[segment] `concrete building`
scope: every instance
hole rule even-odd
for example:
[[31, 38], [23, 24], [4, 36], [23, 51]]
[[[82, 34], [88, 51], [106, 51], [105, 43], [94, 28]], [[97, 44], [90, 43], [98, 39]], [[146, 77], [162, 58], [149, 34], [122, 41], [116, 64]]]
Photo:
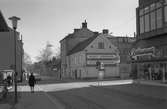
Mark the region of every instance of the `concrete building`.
[[[5, 19], [2, 14], [0, 10], [0, 52], [1, 50], [0, 55], [0, 70], [6, 70], [13, 69], [13, 68], [15, 64], [15, 60], [14, 57], [15, 59], [14, 49], [15, 51], [14, 46], [15, 46], [14, 43], [14, 33], [13, 29], [9, 28], [5, 20]], [[16, 32], [16, 38], [17, 36], [16, 45], [16, 70], [18, 74], [18, 78], [20, 78], [22, 74], [22, 59], [24, 51], [23, 50], [23, 43], [20, 37], [18, 36], [20, 36], [19, 32]]]
[[87, 28], [87, 23], [86, 21], [82, 23], [82, 27], [78, 29], [74, 29], [74, 32], [70, 34], [69, 34], [64, 38], [60, 41], [61, 47], [61, 77], [66, 78], [64, 77], [68, 77], [65, 75], [69, 75], [66, 73], [68, 72], [67, 67], [67, 54], [79, 43], [93, 36], [94, 36], [95, 33]]
[[136, 15], [137, 33], [137, 40], [132, 49], [131, 52], [133, 58], [132, 65], [133, 71], [132, 69], [135, 78], [154, 80], [161, 80], [165, 81], [166, 78], [167, 80], [167, 0], [139, 0], [139, 6], [136, 10]]
[[95, 35], [77, 44], [68, 54], [67, 59], [67, 63], [68, 77], [75, 79], [92, 78], [98, 78], [99, 74], [99, 72], [96, 65], [97, 61], [103, 63], [104, 67], [102, 71], [103, 71], [104, 78], [105, 77], [119, 77], [119, 63], [120, 61], [119, 52], [117, 48], [118, 47], [115, 47], [107, 37], [112, 37], [106, 31], [102, 31], [104, 32], [100, 34], [93, 34]]

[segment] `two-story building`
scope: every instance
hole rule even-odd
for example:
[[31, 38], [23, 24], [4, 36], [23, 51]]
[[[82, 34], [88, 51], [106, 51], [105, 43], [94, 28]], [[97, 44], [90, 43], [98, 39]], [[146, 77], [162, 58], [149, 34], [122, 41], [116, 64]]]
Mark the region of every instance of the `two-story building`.
[[133, 49], [131, 50], [132, 58], [133, 58], [132, 65], [133, 70], [132, 71], [135, 78], [154, 80], [161, 80], [165, 81], [166, 78], [167, 80], [167, 0], [139, 0], [139, 6], [136, 10], [136, 14], [137, 34], [137, 38], [136, 42], [133, 46]]
[[82, 23], [82, 27], [78, 29], [74, 29], [74, 32], [70, 34], [69, 34], [64, 38], [60, 41], [61, 49], [61, 77], [64, 78], [69, 77], [67, 76], [69, 71], [67, 69], [67, 54], [79, 43], [85, 40], [86, 40], [91, 37], [94, 36], [95, 33], [89, 29], [88, 30], [86, 19], [85, 22]]
[[15, 47], [14, 41], [15, 37], [14, 39], [14, 30], [8, 27], [7, 23], [6, 23], [5, 19], [2, 14], [0, 10], [0, 52], [1, 50], [0, 55], [0, 70], [6, 70], [13, 69], [15, 64], [15, 54], [16, 56], [16, 71], [18, 74], [18, 78], [20, 79], [22, 75], [22, 59], [24, 51], [23, 50], [23, 43], [20, 37], [20, 36], [19, 32], [16, 32], [16, 55], [15, 53], [15, 49], [14, 45]]
[[96, 65], [97, 61], [103, 63], [104, 67], [103, 72], [104, 70], [104, 77], [119, 77], [119, 63], [120, 61], [119, 52], [116, 46], [115, 47], [107, 37], [113, 37], [107, 33], [109, 32], [107, 31], [103, 31], [103, 33], [99, 34], [93, 34], [95, 35], [77, 44], [68, 54], [67, 61], [68, 59], [67, 65], [68, 73], [68, 77], [75, 78], [75, 79], [79, 78], [83, 79], [84, 78], [97, 78], [99, 74], [99, 70]]

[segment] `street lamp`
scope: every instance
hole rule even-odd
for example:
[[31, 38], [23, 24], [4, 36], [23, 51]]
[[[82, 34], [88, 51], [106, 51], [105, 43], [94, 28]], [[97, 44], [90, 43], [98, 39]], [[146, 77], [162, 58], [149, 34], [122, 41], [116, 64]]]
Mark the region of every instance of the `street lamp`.
[[12, 25], [14, 30], [14, 64], [15, 62], [14, 67], [14, 72], [15, 70], [14, 77], [15, 91], [15, 103], [17, 103], [17, 79], [16, 66], [16, 42], [17, 38], [16, 40], [16, 34], [17, 24], [18, 20], [19, 20], [21, 19], [15, 16], [11, 17], [8, 19], [12, 21]]

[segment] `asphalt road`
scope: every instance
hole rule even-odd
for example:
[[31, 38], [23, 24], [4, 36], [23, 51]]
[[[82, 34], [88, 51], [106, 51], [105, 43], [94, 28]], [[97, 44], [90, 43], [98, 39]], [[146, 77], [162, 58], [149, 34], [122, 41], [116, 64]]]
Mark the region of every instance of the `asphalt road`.
[[[82, 88], [66, 90], [62, 90], [49, 92], [46, 92], [53, 97], [56, 97], [59, 101], [65, 105], [67, 109], [167, 109], [167, 99], [164, 97], [160, 95], [162, 95], [166, 96], [167, 94], [167, 89], [165, 88], [160, 88], [160, 90], [159, 91], [159, 87], [147, 86], [139, 85], [137, 86], [133, 84], [131, 84], [129, 85], [109, 86], [102, 87], [94, 86]], [[152, 94], [152, 89], [154, 89], [153, 93]], [[159, 95], [161, 96], [156, 96]], [[149, 93], [150, 91], [150, 95]]]
[[[46, 93], [52, 102], [57, 102], [57, 101], [64, 105], [67, 109], [167, 109], [167, 87], [153, 86], [145, 85], [131, 84], [134, 82], [131, 80], [122, 80], [118, 81], [106, 81], [100, 82], [100, 87], [98, 82], [85, 82], [65, 83], [46, 84], [42, 84], [36, 85], [35, 90], [40, 92], [42, 91]], [[28, 86], [19, 86], [22, 87], [17, 89], [22, 89], [19, 91], [25, 92], [30, 90]]]

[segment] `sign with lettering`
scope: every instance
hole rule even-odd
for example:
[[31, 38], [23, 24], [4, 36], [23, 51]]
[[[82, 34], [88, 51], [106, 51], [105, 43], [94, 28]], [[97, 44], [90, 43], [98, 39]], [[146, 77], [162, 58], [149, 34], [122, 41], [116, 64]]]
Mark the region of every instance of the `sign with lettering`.
[[136, 50], [132, 49], [131, 52], [132, 57], [133, 56], [137, 56], [150, 55], [154, 55], [155, 53], [155, 47], [151, 47], [149, 48], [141, 48], [143, 49], [139, 48], [135, 49]]
[[113, 59], [117, 57], [117, 55], [87, 55], [87, 59]]
[[[118, 60], [117, 61], [115, 60], [102, 60], [99, 62], [101, 62], [105, 65], [110, 65], [117, 64], [121, 61]], [[88, 60], [87, 63], [87, 65], [96, 65], [96, 62], [98, 61], [94, 60]]]

